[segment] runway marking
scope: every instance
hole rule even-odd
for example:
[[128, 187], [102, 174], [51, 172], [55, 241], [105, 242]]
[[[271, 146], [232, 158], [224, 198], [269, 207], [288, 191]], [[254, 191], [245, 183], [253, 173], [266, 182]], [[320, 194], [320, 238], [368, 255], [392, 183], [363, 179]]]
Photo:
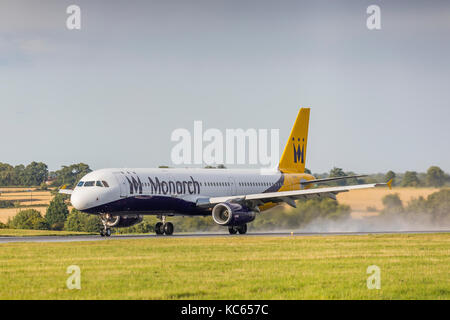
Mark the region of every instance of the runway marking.
[[450, 233], [450, 230], [417, 230], [415, 231], [395, 231], [345, 232], [297, 232], [293, 231], [275, 232], [260, 232], [250, 233], [243, 235], [231, 235], [227, 233], [205, 233], [183, 234], [177, 234], [170, 236], [156, 235], [152, 234], [144, 235], [113, 235], [110, 237], [101, 237], [100, 235], [80, 236], [35, 236], [13, 237], [0, 237], [0, 243], [29, 242], [70, 242], [93, 241], [123, 240], [136, 239], [158, 239], [201, 237], [256, 237], [261, 236], [280, 237], [303, 236], [334, 236], [357, 235], [384, 234], [416, 234], [439, 233]]

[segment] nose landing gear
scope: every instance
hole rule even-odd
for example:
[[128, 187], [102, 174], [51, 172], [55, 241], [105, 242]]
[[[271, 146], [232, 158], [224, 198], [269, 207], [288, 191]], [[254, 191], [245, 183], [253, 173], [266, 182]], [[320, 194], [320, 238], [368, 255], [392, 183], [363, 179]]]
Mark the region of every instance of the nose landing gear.
[[106, 228], [102, 230], [101, 229], [100, 234], [102, 237], [107, 236], [107, 237], [111, 236], [111, 229], [109, 228], [104, 227]]
[[111, 231], [110, 227], [113, 226], [117, 225], [120, 219], [120, 216], [113, 216], [109, 214], [101, 214], [100, 217], [103, 225], [103, 229], [99, 232], [102, 237], [106, 236], [107, 237], [111, 236]]
[[174, 227], [172, 223], [170, 222], [166, 222], [166, 217], [164, 216], [159, 216], [159, 218], [163, 221], [161, 222], [156, 223], [155, 227], [155, 231], [156, 235], [172, 235], [174, 230]]

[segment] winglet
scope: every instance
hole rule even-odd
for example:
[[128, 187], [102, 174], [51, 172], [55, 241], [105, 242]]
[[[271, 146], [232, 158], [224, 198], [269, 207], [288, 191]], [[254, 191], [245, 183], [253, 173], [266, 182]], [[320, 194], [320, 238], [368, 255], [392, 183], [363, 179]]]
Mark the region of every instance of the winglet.
[[390, 190], [392, 190], [392, 186], [393, 178], [392, 178], [385, 184], [387, 184]]

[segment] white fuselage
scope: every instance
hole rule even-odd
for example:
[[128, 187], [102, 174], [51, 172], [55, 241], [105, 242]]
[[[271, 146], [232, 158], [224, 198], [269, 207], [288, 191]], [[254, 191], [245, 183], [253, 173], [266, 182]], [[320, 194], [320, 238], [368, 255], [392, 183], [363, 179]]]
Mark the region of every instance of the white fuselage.
[[195, 204], [198, 199], [204, 198], [270, 192], [276, 192], [282, 187], [284, 175], [280, 171], [268, 172], [263, 172], [259, 170], [203, 169], [170, 169], [156, 168], [154, 169], [104, 169], [91, 172], [83, 177], [73, 191], [71, 197], [71, 203], [76, 209], [90, 213], [135, 214], [154, 214], [169, 213], [183, 215], [199, 215], [208, 213], [197, 208]]

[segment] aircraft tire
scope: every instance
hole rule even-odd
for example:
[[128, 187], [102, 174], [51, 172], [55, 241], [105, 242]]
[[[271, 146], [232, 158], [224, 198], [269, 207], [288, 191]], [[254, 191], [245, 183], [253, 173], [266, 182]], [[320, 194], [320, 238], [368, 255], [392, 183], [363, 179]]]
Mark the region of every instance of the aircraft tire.
[[240, 234], [246, 234], [247, 230], [247, 224], [245, 224], [243, 225], [238, 227], [237, 230], [239, 233]]
[[155, 226], [155, 232], [157, 235], [161, 235], [165, 233], [164, 232], [163, 223], [161, 222], [157, 222]]
[[164, 224], [164, 233], [167, 235], [172, 235], [174, 230], [174, 227], [172, 223], [170, 222], [168, 222]]
[[232, 234], [232, 235], [237, 233], [237, 229], [234, 227], [232, 226], [228, 228], [229, 233]]

